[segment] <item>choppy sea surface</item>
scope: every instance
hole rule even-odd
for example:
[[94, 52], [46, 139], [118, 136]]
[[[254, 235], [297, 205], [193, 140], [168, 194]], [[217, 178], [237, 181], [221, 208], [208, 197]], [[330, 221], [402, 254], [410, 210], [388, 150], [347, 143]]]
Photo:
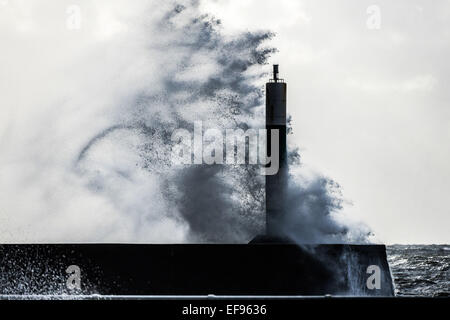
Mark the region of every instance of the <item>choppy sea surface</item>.
[[433, 297], [440, 296], [450, 296], [450, 245], [394, 245], [387, 246], [388, 260], [395, 281], [396, 295], [401, 296], [429, 296]]

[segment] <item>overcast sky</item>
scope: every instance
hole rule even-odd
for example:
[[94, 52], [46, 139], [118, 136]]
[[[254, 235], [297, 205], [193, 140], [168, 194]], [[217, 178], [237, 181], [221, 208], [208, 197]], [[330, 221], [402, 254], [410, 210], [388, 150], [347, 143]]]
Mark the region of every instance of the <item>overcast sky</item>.
[[208, 1], [206, 7], [222, 19], [226, 28], [238, 30], [246, 29], [267, 28], [278, 33], [274, 43], [279, 52], [272, 61], [280, 64], [281, 74], [289, 83], [288, 106], [293, 118], [294, 135], [291, 139], [301, 147], [304, 164], [320, 171], [337, 181], [343, 188], [345, 198], [354, 204], [345, 208], [346, 213], [361, 219], [371, 226], [380, 239], [388, 243], [450, 243], [450, 237], [450, 92], [450, 1], [441, 0], [433, 1], [400, 0], [378, 1], [343, 0], [262, 1], [258, 0], [232, 1]]
[[[248, 30], [270, 30], [277, 33], [271, 44], [279, 50], [270, 63], [280, 63], [281, 76], [288, 82], [288, 109], [293, 118], [294, 134], [289, 142], [300, 147], [304, 165], [331, 178], [341, 185], [346, 204], [343, 211], [354, 219], [363, 221], [373, 229], [379, 240], [388, 243], [450, 243], [450, 211], [448, 203], [450, 195], [450, 67], [450, 0], [397, 0], [375, 1], [353, 0], [208, 0], [200, 3], [204, 13], [212, 13], [223, 21], [223, 33], [232, 34]], [[119, 232], [108, 239], [112, 226], [103, 226], [106, 219], [128, 231], [133, 229], [113, 214], [109, 203], [77, 189], [77, 178], [65, 176], [64, 171], [84, 141], [104, 127], [107, 106], [135, 95], [152, 81], [155, 71], [143, 39], [148, 36], [159, 39], [162, 35], [142, 32], [140, 25], [150, 24], [147, 19], [149, 1], [67, 1], [47, 0], [40, 6], [27, 0], [0, 0], [0, 152], [0, 239], [27, 240], [31, 230], [47, 230], [53, 224], [44, 223], [34, 207], [38, 199], [59, 197], [57, 205], [39, 208], [53, 215], [54, 225], [73, 222], [84, 211], [97, 210], [98, 214], [85, 232], [87, 239], [92, 234], [107, 235], [102, 240], [128, 239]], [[83, 9], [81, 29], [73, 34], [68, 29], [77, 28], [77, 21], [67, 20], [76, 8]], [[58, 167], [56, 174], [50, 176], [42, 169], [44, 165]], [[45, 154], [39, 143], [61, 147]], [[37, 188], [23, 189], [41, 177], [45, 183]], [[63, 240], [68, 231], [61, 229], [52, 239]], [[34, 162], [35, 168], [20, 167], [18, 159], [24, 163]], [[73, 189], [57, 190], [62, 181]], [[56, 215], [63, 207], [70, 207], [64, 215]], [[69, 134], [73, 139], [71, 145], [65, 142]], [[42, 126], [35, 130], [31, 129], [37, 122]], [[79, 229], [74, 229], [72, 234], [79, 236]], [[48, 194], [46, 187], [57, 195]], [[160, 59], [168, 58], [158, 52]], [[94, 202], [85, 202], [86, 197]]]

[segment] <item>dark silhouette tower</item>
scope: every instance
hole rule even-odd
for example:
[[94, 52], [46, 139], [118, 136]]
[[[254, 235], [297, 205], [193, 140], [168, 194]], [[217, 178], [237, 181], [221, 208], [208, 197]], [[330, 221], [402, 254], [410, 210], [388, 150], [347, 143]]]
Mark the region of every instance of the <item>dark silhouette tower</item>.
[[283, 232], [283, 221], [286, 204], [288, 166], [287, 165], [287, 143], [286, 139], [287, 131], [287, 119], [286, 115], [287, 111], [287, 85], [284, 80], [279, 78], [279, 65], [273, 65], [273, 78], [266, 85], [266, 118], [267, 140], [267, 155], [272, 156], [271, 152], [272, 148], [271, 134], [273, 130], [278, 130], [279, 136], [278, 147], [279, 161], [279, 169], [277, 173], [273, 175], [266, 175], [266, 234], [270, 237], [283, 237], [287, 236]]

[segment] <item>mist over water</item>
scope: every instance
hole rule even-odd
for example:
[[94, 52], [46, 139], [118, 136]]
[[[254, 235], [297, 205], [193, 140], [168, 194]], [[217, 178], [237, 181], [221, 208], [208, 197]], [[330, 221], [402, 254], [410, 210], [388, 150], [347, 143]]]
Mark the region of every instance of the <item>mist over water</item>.
[[[243, 243], [264, 232], [265, 217], [264, 180], [257, 166], [204, 165], [176, 166], [171, 163], [171, 136], [174, 129], [184, 128], [192, 132], [194, 121], [202, 121], [205, 128], [228, 129], [264, 128], [264, 99], [263, 84], [269, 78], [267, 65], [274, 50], [269, 41], [274, 35], [268, 31], [245, 32], [231, 36], [223, 36], [221, 21], [200, 11], [197, 1], [143, 1], [138, 5], [129, 5], [125, 13], [116, 8], [119, 2], [105, 3], [100, 9], [85, 2], [92, 17], [111, 19], [108, 24], [116, 27], [106, 30], [88, 22], [86, 30], [73, 35], [45, 24], [24, 31], [22, 26], [10, 22], [2, 32], [8, 35], [6, 46], [7, 76], [14, 75], [5, 94], [0, 123], [0, 242], [142, 242], [161, 243], [210, 242]], [[367, 228], [346, 223], [340, 212], [343, 202], [338, 185], [331, 180], [316, 174], [303, 175], [301, 165], [292, 161], [285, 232], [298, 242], [316, 243], [331, 242], [366, 242], [371, 232]], [[296, 152], [290, 152], [292, 160], [300, 158]], [[40, 12], [43, 22], [48, 15]], [[36, 49], [32, 58], [30, 49]]]

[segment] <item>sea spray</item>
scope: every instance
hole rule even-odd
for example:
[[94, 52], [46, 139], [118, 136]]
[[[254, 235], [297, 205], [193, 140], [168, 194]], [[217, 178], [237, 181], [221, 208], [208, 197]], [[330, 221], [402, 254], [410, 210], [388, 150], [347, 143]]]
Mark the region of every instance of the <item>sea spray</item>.
[[[77, 49], [81, 56], [73, 56], [68, 46], [62, 46], [62, 62], [54, 61], [51, 68], [38, 70], [59, 87], [41, 89], [43, 99], [24, 100], [17, 111], [4, 120], [8, 129], [2, 141], [0, 200], [2, 204], [2, 242], [211, 242], [244, 243], [264, 232], [264, 182], [256, 165], [212, 165], [174, 166], [171, 161], [171, 134], [181, 128], [192, 130], [195, 121], [202, 121], [212, 128], [223, 130], [227, 128], [264, 128], [263, 99], [264, 68], [275, 49], [270, 46], [271, 32], [248, 32], [224, 37], [220, 20], [201, 12], [196, 1], [168, 2], [132, 7], [128, 16], [117, 18], [117, 25], [128, 26], [113, 37], [95, 33], [87, 36]], [[287, 231], [297, 242], [347, 242], [353, 230], [335, 221], [334, 216], [341, 208], [339, 195], [330, 191], [330, 186], [338, 187], [332, 181], [320, 175], [307, 182], [291, 177]], [[47, 33], [37, 29], [33, 35], [50, 47], [41, 49], [51, 53], [53, 40]], [[298, 162], [299, 154], [290, 150], [291, 163]], [[114, 7], [105, 6], [111, 17], [118, 17]]]

